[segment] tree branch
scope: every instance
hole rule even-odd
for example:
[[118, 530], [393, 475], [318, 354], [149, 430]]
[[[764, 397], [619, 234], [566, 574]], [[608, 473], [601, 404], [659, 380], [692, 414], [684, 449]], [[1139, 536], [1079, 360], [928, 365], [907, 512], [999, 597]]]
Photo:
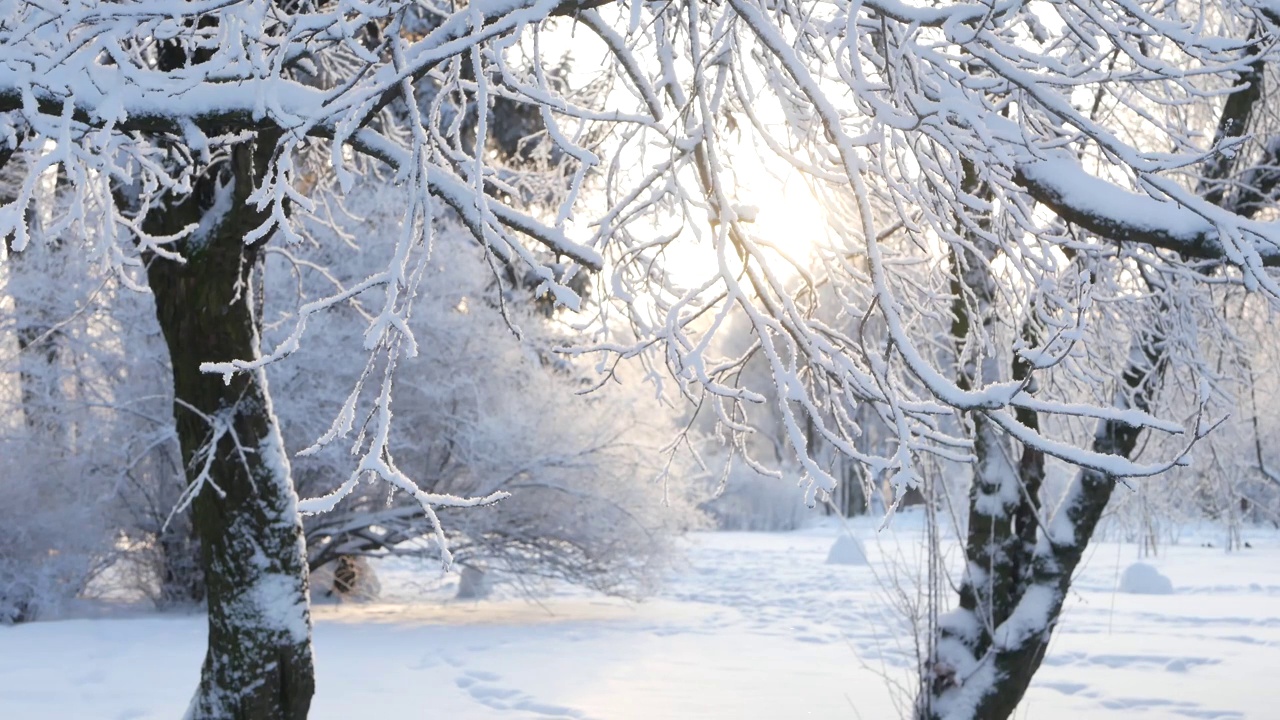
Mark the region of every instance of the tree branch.
[[[1242, 251], [1252, 252], [1263, 267], [1280, 267], [1280, 223], [1255, 221], [1205, 203], [1192, 208], [1172, 200], [1159, 200], [1148, 195], [1130, 192], [1115, 184], [1088, 174], [1072, 160], [1054, 159], [1024, 164], [1015, 168], [1014, 181], [1036, 199], [1063, 219], [1099, 236], [1122, 242], [1138, 242], [1181, 253], [1184, 257], [1237, 262], [1248, 259]], [[1218, 227], [1220, 223], [1258, 241], [1245, 247], [1230, 247], [1224, 243]]]

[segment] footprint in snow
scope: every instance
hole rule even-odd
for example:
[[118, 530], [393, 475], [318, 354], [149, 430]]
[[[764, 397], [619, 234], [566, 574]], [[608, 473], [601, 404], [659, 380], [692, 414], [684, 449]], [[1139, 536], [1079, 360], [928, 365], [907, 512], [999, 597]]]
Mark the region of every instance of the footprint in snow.
[[1188, 718], [1208, 720], [1244, 720], [1244, 716], [1240, 713], [1235, 711], [1222, 711], [1202, 708], [1195, 703], [1176, 701], [1160, 698], [1112, 698], [1101, 701], [1101, 705], [1110, 709], [1151, 711], [1159, 709], [1165, 717], [1178, 716]]
[[1045, 682], [1038, 684], [1042, 687], [1056, 691], [1065, 695], [1075, 695], [1087, 689], [1087, 685], [1079, 683], [1063, 682]]
[[542, 720], [592, 720], [587, 715], [573, 708], [542, 702], [516, 689], [500, 685], [501, 677], [498, 673], [478, 670], [466, 670], [455, 681], [457, 686], [468, 693], [476, 702], [495, 710], [520, 711], [533, 714]]

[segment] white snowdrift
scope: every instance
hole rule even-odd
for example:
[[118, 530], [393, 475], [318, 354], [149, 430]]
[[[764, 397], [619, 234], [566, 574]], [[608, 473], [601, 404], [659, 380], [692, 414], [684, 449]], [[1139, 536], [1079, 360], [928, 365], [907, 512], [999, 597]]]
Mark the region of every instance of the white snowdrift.
[[1174, 592], [1171, 580], [1159, 572], [1155, 567], [1142, 563], [1134, 563], [1125, 569], [1120, 579], [1119, 591], [1124, 593], [1154, 595], [1170, 595]]
[[851, 535], [840, 534], [830, 549], [826, 560], [826, 564], [863, 566], [868, 565], [868, 561], [865, 550], [861, 542]]

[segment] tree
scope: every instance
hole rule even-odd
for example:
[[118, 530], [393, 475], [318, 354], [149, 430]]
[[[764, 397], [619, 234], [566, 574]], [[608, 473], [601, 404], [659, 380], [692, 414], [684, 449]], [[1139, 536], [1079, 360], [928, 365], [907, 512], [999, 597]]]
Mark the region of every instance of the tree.
[[[1030, 468], [1046, 455], [1080, 468], [1079, 482], [1051, 521], [1014, 498], [1020, 483], [975, 481], [974, 507], [995, 493], [1008, 507], [988, 516], [1001, 545], [1034, 553], [1032, 593], [989, 599], [1011, 609], [999, 624], [950, 628], [955, 672], [931, 675], [923, 713], [995, 718], [1012, 709], [1031, 674], [1011, 672], [1005, 660], [1041, 651], [1106, 492], [1116, 477], [1152, 476], [1172, 467], [1210, 427], [1207, 404], [1188, 428], [1162, 417], [1148, 394], [1156, 375], [1193, 370], [1203, 351], [1191, 337], [1117, 338], [1093, 324], [1095, 288], [1133, 295], [1137, 276], [1237, 283], [1276, 295], [1280, 231], [1251, 208], [1270, 204], [1271, 175], [1197, 170], [1250, 148], [1232, 131], [1204, 143], [1187, 108], [1208, 108], [1248, 82], [1274, 52], [1275, 12], [1243, 3], [1207, 10], [1162, 3], [913, 6], [890, 0], [613, 6], [596, 0], [477, 0], [466, 5], [187, 3], [142, 1], [58, 12], [27, 3], [0, 26], [0, 104], [11, 145], [20, 133], [54, 148], [31, 167], [0, 225], [22, 252], [36, 177], [54, 164], [97, 213], [82, 215], [118, 265], [145, 259], [172, 354], [180, 432], [209, 581], [211, 644], [196, 716], [301, 717], [311, 696], [305, 572], [291, 481], [262, 370], [299, 347], [309, 319], [362, 292], [380, 295], [363, 343], [375, 354], [320, 444], [357, 432], [354, 470], [331, 493], [298, 506], [309, 513], [332, 509], [371, 475], [412, 496], [442, 536], [438, 508], [490, 504], [497, 495], [461, 497], [428, 491], [399, 468], [390, 447], [392, 369], [417, 348], [407, 317], [441, 217], [457, 220], [504, 265], [524, 264], [556, 303], [581, 308], [573, 283], [583, 270], [600, 271], [600, 298], [583, 324], [597, 333], [579, 354], [639, 359], [717, 421], [742, 451], [757, 408], [771, 403], [797, 462], [821, 493], [837, 481], [812, 451], [816, 437], [904, 492], [921, 485], [922, 456], [980, 465], [999, 447], [1019, 447]], [[389, 267], [301, 309], [295, 329], [270, 353], [257, 347], [254, 268], [269, 235], [297, 243], [301, 219], [318, 208], [298, 187], [318, 150], [345, 192], [376, 162], [391, 169], [406, 208]], [[819, 267], [799, 261], [782, 240], [752, 233], [753, 208], [744, 205], [732, 162], [746, 147], [802, 169], [833, 205], [833, 236], [818, 246]], [[537, 175], [494, 165], [488, 148], [489, 115], [466, 108], [487, 108], [499, 97], [535, 111], [569, 186], [550, 212], [520, 201], [542, 185]], [[592, 93], [548, 81], [556, 16], [568, 15], [605, 61], [607, 87]], [[1128, 457], [1141, 432], [1183, 435], [1182, 448], [1146, 463]], [[699, 240], [706, 260], [697, 279], [673, 275], [667, 256]], [[739, 317], [753, 336], [742, 352], [722, 353], [713, 339]], [[1146, 350], [1177, 341], [1190, 351], [1191, 362], [1165, 369]], [[983, 320], [995, 308], [1035, 319], [1027, 333]], [[758, 355], [776, 392], [754, 385], [741, 368]], [[871, 425], [881, 425], [889, 441], [875, 450], [854, 442]], [[1132, 359], [1118, 378], [1098, 361], [1107, 353]], [[1225, 184], [1244, 187], [1245, 205], [1221, 200]], [[220, 662], [224, 656], [241, 660], [239, 677]], [[219, 610], [249, 598], [245, 613]]]

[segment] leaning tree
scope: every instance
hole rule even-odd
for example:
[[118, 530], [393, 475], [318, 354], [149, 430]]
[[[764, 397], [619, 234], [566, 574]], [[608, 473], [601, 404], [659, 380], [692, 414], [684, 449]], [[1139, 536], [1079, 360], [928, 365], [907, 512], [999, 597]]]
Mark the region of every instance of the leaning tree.
[[[1144, 430], [1198, 439], [1211, 425], [1202, 414], [1184, 429], [1148, 399], [1164, 368], [1165, 324], [1123, 342], [1094, 325], [1096, 286], [1120, 296], [1153, 282], [1152, 317], [1170, 317], [1157, 287], [1171, 274], [1183, 282], [1234, 282], [1275, 295], [1280, 229], [1269, 219], [1271, 176], [1232, 159], [1260, 155], [1228, 111], [1216, 139], [1195, 125], [1207, 109], [1237, 101], [1275, 54], [1277, 15], [1270, 4], [1240, 0], [1217, 7], [1161, 2], [1006, 2], [917, 5], [896, 0], [660, 3], [548, 0], [313, 2], [128, 0], [102, 4], [7, 3], [0, 14], [0, 138], [25, 179], [0, 213], [0, 230], [22, 252], [40, 175], [56, 165], [76, 197], [68, 226], [101, 261], [150, 285], [173, 362], [176, 416], [207, 584], [210, 642], [193, 717], [303, 718], [313, 690], [305, 558], [298, 513], [330, 510], [369, 476], [411, 495], [442, 537], [437, 509], [495, 502], [501, 496], [459, 497], [427, 491], [396, 464], [390, 433], [393, 368], [417, 348], [407, 320], [440, 217], [461, 223], [504, 266], [525, 264], [542, 294], [576, 309], [575, 277], [595, 270], [603, 299], [582, 323], [605, 374], [620, 359], [637, 358], [713, 418], [741, 448], [756, 407], [769, 402], [816, 493], [831, 490], [836, 479], [807, 449], [819, 440], [905, 491], [917, 486], [929, 455], [974, 465], [967, 568], [958, 613], [941, 622], [919, 712], [955, 718], [1007, 716], [1037, 665], [1100, 503], [1117, 477], [1156, 475], [1182, 458], [1130, 459], [1133, 441]], [[275, 348], [260, 348], [258, 263], [266, 243], [297, 243], [302, 219], [320, 210], [308, 189], [317, 155], [345, 192], [376, 166], [391, 174], [404, 200], [387, 267], [301, 309], [294, 330]], [[318, 444], [355, 436], [350, 474], [328, 494], [298, 503], [263, 371], [304, 342], [308, 319], [360, 293], [378, 299], [362, 341], [371, 359]], [[733, 171], [746, 151], [799, 168], [831, 202], [832, 232], [815, 244], [816, 270], [785, 238], [761, 236], [752, 218], [788, 210], [742, 202], [752, 178]], [[567, 189], [551, 207], [525, 203], [540, 179], [494, 163], [488, 139], [504, 129], [486, 109], [501, 100], [528, 109], [559, 156]], [[1057, 513], [1034, 500], [1036, 467], [1044, 455], [1081, 471]], [[568, 38], [609, 87], [578, 95], [586, 75], [551, 83]], [[713, 340], [730, 325], [750, 328], [748, 347], [725, 354]], [[1103, 376], [1089, 348], [1108, 347], [1130, 360]], [[775, 391], [763, 392], [741, 368], [757, 357]], [[855, 442], [869, 425], [882, 425], [883, 447]], [[1010, 309], [1027, 319], [1014, 329], [992, 319]], [[699, 272], [672, 272], [675, 262], [696, 263]], [[1081, 397], [1080, 382], [1107, 392]]]

